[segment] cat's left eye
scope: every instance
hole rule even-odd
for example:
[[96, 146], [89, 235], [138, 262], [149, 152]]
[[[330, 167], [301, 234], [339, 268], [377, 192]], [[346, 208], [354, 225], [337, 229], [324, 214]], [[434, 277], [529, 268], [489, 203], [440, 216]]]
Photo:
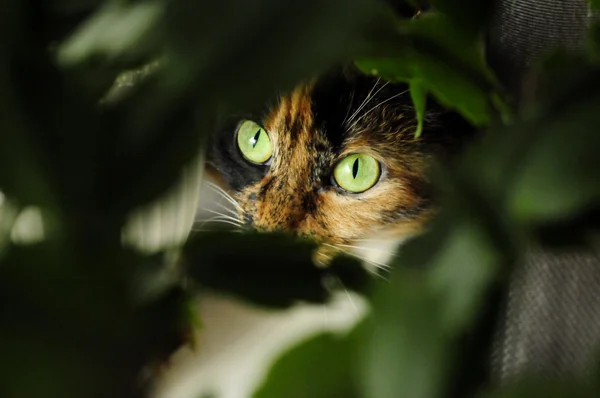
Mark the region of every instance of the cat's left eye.
[[381, 167], [379, 162], [371, 156], [364, 154], [352, 154], [342, 159], [336, 166], [334, 170], [334, 179], [338, 186], [344, 190], [353, 193], [359, 193], [364, 192], [371, 188], [378, 182], [381, 175]]
[[272, 157], [273, 149], [271, 141], [269, 136], [265, 130], [255, 122], [247, 120], [240, 124], [237, 135], [237, 143], [240, 151], [247, 160], [253, 163], [260, 164], [264, 164]]

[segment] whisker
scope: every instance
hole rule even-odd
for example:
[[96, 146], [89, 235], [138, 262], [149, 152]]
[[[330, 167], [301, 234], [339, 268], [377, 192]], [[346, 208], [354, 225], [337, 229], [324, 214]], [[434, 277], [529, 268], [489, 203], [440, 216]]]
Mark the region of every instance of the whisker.
[[385, 82], [373, 95], [372, 93], [373, 91], [376, 87], [380, 80], [380, 78], [378, 78], [375, 84], [361, 105], [352, 115], [348, 120], [346, 124], [350, 123], [369, 102], [384, 88], [389, 84], [389, 82]]
[[[192, 228], [192, 230], [191, 231], [196, 233], [203, 232], [223, 232], [223, 230], [215, 229], [200, 229]], [[225, 232], [232, 233], [243, 233], [243, 230], [239, 229], [231, 229], [233, 230], [228, 230]]]
[[373, 107], [368, 111], [364, 113], [356, 120], [355, 121], [350, 128], [353, 128], [362, 120], [369, 114], [373, 111], [387, 102], [391, 101], [391, 100], [396, 98], [409, 92], [409, 90], [405, 90], [404, 92], [398, 93], [379, 103]]
[[224, 205], [223, 204], [219, 202], [218, 202], [213, 203], [216, 205], [233, 216], [239, 218], [239, 214], [233, 209]]
[[336, 245], [326, 244], [328, 243], [323, 243], [323, 245], [338, 249], [339, 250], [347, 254], [372, 265], [381, 270], [387, 271], [391, 270], [391, 266], [371, 260], [357, 254], [344, 249]]
[[357, 249], [370, 251], [388, 255], [391, 256], [396, 257], [399, 256], [395, 253], [382, 250], [376, 248], [372, 248], [360, 246], [351, 245], [343, 244], [337, 244], [337, 246], [341, 247], [345, 247]]
[[237, 201], [228, 193], [222, 188], [216, 184], [210, 181], [206, 181], [209, 187], [212, 188], [215, 192], [219, 194], [230, 203], [236, 207], [236, 208], [242, 212], [243, 212], [243, 210]]
[[197, 221], [202, 223], [196, 228], [201, 228], [206, 224], [210, 222], [221, 222], [221, 223], [233, 225], [237, 227], [243, 227], [243, 223], [233, 222], [229, 220], [223, 219], [222, 216], [217, 216], [204, 220]]
[[342, 125], [345, 125], [348, 119], [349, 114], [353, 103], [354, 101], [354, 97], [355, 93], [356, 92], [352, 91], [347, 111], [342, 123]]
[[216, 211], [207, 208], [203, 208], [203, 211], [205, 211], [216, 215], [232, 221], [232, 222], [236, 222], [240, 224], [241, 225], [243, 225], [243, 223], [239, 218], [233, 217], [229, 215]]
[[342, 280], [339, 278], [337, 278], [338, 281], [341, 285], [348, 299], [353, 307], [355, 312], [358, 317], [359, 313], [358, 309], [348, 291]]
[[243, 211], [243, 210], [237, 201], [228, 194], [218, 186], [211, 186], [211, 187], [215, 193], [219, 194], [220, 198], [224, 199], [231, 204], [237, 209], [241, 211]]

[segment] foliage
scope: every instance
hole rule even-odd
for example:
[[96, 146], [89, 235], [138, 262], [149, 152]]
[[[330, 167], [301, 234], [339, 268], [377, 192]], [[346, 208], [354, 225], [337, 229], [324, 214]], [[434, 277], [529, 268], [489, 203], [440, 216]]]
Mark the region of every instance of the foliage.
[[[521, 114], [514, 115], [483, 55], [483, 38], [492, 3], [469, 0], [432, 0], [436, 8], [414, 19], [396, 17], [374, 0], [319, 1], [283, 2], [279, 0], [161, 1], [62, 0], [51, 2], [0, 0], [0, 186], [4, 196], [0, 217], [0, 397], [143, 396], [156, 369], [190, 333], [189, 296], [202, 287], [215, 288], [263, 305], [282, 309], [298, 301], [325, 302], [330, 294], [322, 280], [334, 275], [348, 287], [372, 295], [373, 315], [347, 336], [320, 335], [282, 355], [254, 396], [262, 398], [290, 396], [380, 398], [458, 396], [550, 396], [542, 383], [527, 382], [493, 392], [485, 364], [498, 311], [499, 298], [525, 244], [572, 232], [585, 244], [585, 231], [596, 226], [600, 190], [599, 139], [594, 130], [600, 121], [600, 67], [588, 58], [549, 57], [539, 66], [540, 93]], [[196, 234], [182, 248], [168, 248], [149, 254], [122, 244], [122, 232], [132, 211], [153, 203], [173, 187], [187, 165], [197, 157], [216, 114], [251, 107], [277, 88], [285, 88], [336, 63], [354, 59], [363, 70], [409, 83], [420, 119], [429, 93], [489, 132], [484, 139], [467, 153], [455, 168], [435, 171], [443, 210], [428, 234], [407, 244], [397, 259], [389, 283], [367, 282], [356, 263], [342, 257], [326, 270], [310, 266], [311, 245], [277, 235]], [[11, 242], [10, 232], [20, 211], [37, 205], [44, 219], [45, 240], [27, 245]], [[114, 94], [111, 89], [121, 73], [150, 64], [135, 84]], [[573, 396], [580, 390], [558, 382], [552, 396]], [[578, 396], [598, 395], [592, 382]], [[598, 34], [590, 34], [590, 49], [599, 48]], [[272, 250], [246, 250], [266, 246]]]

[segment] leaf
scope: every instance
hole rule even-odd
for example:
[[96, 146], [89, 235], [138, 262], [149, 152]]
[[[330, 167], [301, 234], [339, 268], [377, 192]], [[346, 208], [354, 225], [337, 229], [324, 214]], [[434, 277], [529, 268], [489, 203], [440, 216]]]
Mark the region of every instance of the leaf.
[[414, 46], [417, 65], [415, 68], [416, 76], [427, 82], [431, 91], [442, 104], [457, 110], [476, 125], [482, 125], [489, 122], [489, 106], [492, 93], [498, 90], [498, 86], [492, 73], [485, 63], [483, 48], [483, 42], [480, 38], [467, 36], [458, 30], [455, 24], [441, 15], [428, 13], [413, 21], [409, 28], [409, 32], [415, 41]]
[[351, 336], [341, 336], [330, 333], [324, 333], [298, 345], [284, 353], [274, 364], [262, 384], [253, 395], [253, 398], [278, 398], [282, 397], [297, 398], [329, 398], [333, 397], [346, 398], [358, 398], [355, 382], [354, 366], [356, 362], [355, 342]]
[[347, 288], [356, 290], [364, 287], [368, 278], [365, 270], [355, 261], [348, 259], [334, 261], [328, 268], [316, 267], [312, 261], [315, 244], [283, 234], [252, 233], [237, 234], [223, 232], [217, 233], [194, 235], [184, 247], [183, 256], [187, 272], [195, 282], [201, 286], [229, 293], [255, 303], [276, 308], [285, 308], [300, 301], [316, 303], [322, 303], [328, 300], [331, 293], [328, 286], [328, 280], [338, 278]]
[[[218, 2], [190, 2], [179, 0], [170, 3], [165, 19], [166, 28], [165, 37], [170, 49], [169, 55], [173, 62], [169, 64], [169, 84], [178, 89], [194, 86], [201, 87], [204, 95], [216, 100], [226, 96], [236, 103], [250, 101], [271, 94], [272, 89], [288, 88], [300, 78], [306, 78], [337, 62], [342, 62], [354, 53], [356, 41], [360, 39], [362, 32], [379, 10], [376, 2], [369, 0], [347, 0], [342, 8], [336, 3], [311, 0], [300, 3], [266, 0], [250, 3], [240, 0], [229, 0]], [[187, 40], [195, 36], [200, 40]], [[229, 21], [225, 25], [222, 20]]]
[[591, 8], [595, 10], [600, 10], [600, 0], [588, 0], [588, 2]]
[[410, 81], [409, 87], [411, 96], [416, 113], [418, 123], [417, 128], [415, 135], [416, 138], [420, 137], [423, 129], [423, 124], [425, 112], [427, 91], [426, 92], [425, 86], [420, 80], [414, 79]]
[[[431, 93], [441, 104], [458, 111], [473, 124], [480, 126], [489, 123], [490, 113], [490, 105], [495, 105], [500, 114], [505, 115], [509, 108], [502, 99], [498, 84], [493, 74], [486, 64], [483, 53], [483, 41], [478, 37], [466, 35], [462, 32], [446, 17], [438, 13], [428, 12], [409, 22], [397, 22], [398, 26], [395, 35], [396, 44], [380, 51], [370, 58], [357, 60], [357, 66], [367, 73], [375, 73], [389, 80], [409, 83], [416, 79], [422, 82], [425, 90]], [[391, 43], [395, 39], [387, 38]]]
[[482, 31], [488, 24], [492, 16], [492, 12], [495, 4], [494, 0], [430, 0], [431, 5], [441, 12], [449, 17], [459, 29], [463, 30], [467, 34], [476, 34]]
[[455, 188], [446, 193], [442, 202], [443, 211], [428, 234], [407, 243], [399, 254], [391, 284], [383, 287], [376, 294], [373, 305], [374, 331], [366, 347], [363, 387], [364, 396], [376, 398], [417, 397], [470, 396], [478, 387], [485, 372], [493, 330], [500, 300], [495, 292], [495, 284], [502, 268], [513, 262], [515, 251], [500, 216], [490, 211], [474, 187], [466, 187], [444, 172], [437, 180]]
[[590, 52], [590, 56], [597, 60], [600, 58], [600, 23], [596, 21], [597, 22], [592, 22], [588, 30], [588, 35], [587, 39]]
[[147, 258], [115, 246], [78, 247], [74, 249], [58, 240], [50, 238], [41, 243], [24, 246], [11, 246], [3, 257], [0, 269], [0, 363], [0, 395], [8, 397], [26, 396], [31, 397], [56, 396], [66, 397], [87, 396], [96, 397], [107, 396], [120, 397], [138, 395], [148, 381], [139, 379], [140, 369], [157, 361], [162, 361], [183, 342], [187, 326], [185, 319], [185, 308], [189, 299], [181, 289], [173, 285], [160, 289], [160, 294], [145, 295], [143, 301], [130, 288], [133, 275], [141, 275], [147, 267], [155, 268], [156, 258]]
[[599, 182], [600, 159], [597, 154], [600, 150], [600, 136], [596, 133], [600, 118], [597, 110], [600, 105], [600, 81], [597, 76], [599, 72], [594, 68], [590, 69], [582, 65], [576, 70], [562, 70], [566, 75], [575, 77], [571, 84], [553, 92], [541, 103], [529, 121], [518, 126], [513, 130], [513, 134], [524, 134], [527, 154], [513, 169], [512, 183], [509, 192], [509, 210], [526, 223], [555, 222], [573, 216], [597, 202], [600, 197], [600, 186]]
[[528, 398], [532, 397], [563, 398], [567, 397], [582, 398], [592, 398], [598, 396], [598, 392], [594, 384], [583, 380], [577, 380], [570, 377], [564, 377], [560, 379], [554, 379], [546, 377], [534, 376], [521, 376], [520, 380], [510, 382], [498, 389], [494, 391], [477, 395], [481, 398]]
[[145, 47], [153, 47], [148, 43], [157, 42], [151, 33], [157, 30], [157, 26], [163, 11], [163, 3], [156, 1], [146, 1], [127, 5], [119, 2], [106, 2], [104, 6], [91, 17], [68, 38], [59, 45], [57, 52], [57, 58], [60, 65], [64, 67], [70, 67], [87, 62], [91, 59], [99, 57], [107, 62], [112, 62], [116, 58], [129, 58], [149, 50]]

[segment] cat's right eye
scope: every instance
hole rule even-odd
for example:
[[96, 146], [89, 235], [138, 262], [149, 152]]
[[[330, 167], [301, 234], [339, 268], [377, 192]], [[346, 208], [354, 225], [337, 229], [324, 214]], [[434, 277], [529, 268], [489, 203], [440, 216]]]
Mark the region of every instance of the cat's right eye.
[[333, 176], [336, 184], [346, 192], [355, 193], [361, 193], [373, 187], [378, 181], [381, 175], [381, 167], [378, 161], [369, 155], [357, 153], [347, 156], [336, 165]]
[[238, 129], [237, 136], [237, 145], [244, 158], [250, 162], [257, 164], [264, 164], [273, 156], [273, 147], [269, 136], [265, 129], [256, 123], [250, 120], [246, 120], [241, 123]]

